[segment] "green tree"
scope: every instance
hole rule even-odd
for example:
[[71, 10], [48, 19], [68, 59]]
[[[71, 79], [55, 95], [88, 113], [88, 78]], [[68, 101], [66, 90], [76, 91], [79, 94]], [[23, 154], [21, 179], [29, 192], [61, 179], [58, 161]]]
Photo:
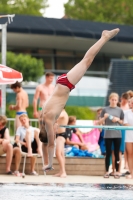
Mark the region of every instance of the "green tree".
[[103, 22], [115, 23], [124, 24], [133, 24], [133, 1], [131, 0], [68, 0], [68, 3], [64, 4], [65, 10], [65, 14], [68, 18], [77, 19], [87, 20]]
[[[20, 54], [16, 54], [12, 52], [7, 52], [7, 66], [8, 66], [22, 73], [23, 75], [23, 80], [26, 81], [37, 81], [38, 78], [42, 76], [43, 73], [44, 75], [44, 64], [42, 59], [37, 59], [33, 57], [32, 57], [29, 55]], [[1, 55], [0, 53], [0, 57], [1, 59]]]
[[30, 15], [41, 16], [43, 15], [45, 10], [48, 6], [47, 1], [49, 0], [0, 0], [0, 13], [7, 14], [17, 14]]

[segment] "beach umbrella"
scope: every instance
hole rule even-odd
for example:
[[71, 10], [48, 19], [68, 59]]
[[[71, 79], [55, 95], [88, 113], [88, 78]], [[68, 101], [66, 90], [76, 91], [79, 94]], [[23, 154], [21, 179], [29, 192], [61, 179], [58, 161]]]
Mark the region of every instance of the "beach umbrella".
[[[7, 66], [0, 64], [0, 86], [9, 84], [13, 84], [17, 82], [18, 80], [18, 82], [22, 82], [23, 78], [22, 73], [19, 72]], [[6, 89], [5, 88], [1, 88], [0, 93], [0, 107], [3, 107], [4, 111], [2, 113], [4, 112], [5, 114], [5, 110], [6, 100], [4, 96], [5, 96], [4, 94], [6, 93]]]
[[0, 64], [0, 85], [7, 84], [12, 84], [18, 81], [18, 82], [22, 82], [23, 78], [22, 73], [19, 72], [7, 66]]

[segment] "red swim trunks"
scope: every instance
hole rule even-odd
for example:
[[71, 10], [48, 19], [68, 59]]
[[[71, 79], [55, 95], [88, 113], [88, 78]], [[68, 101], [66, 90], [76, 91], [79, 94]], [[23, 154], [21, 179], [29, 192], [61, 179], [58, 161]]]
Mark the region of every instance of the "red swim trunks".
[[67, 79], [67, 74], [62, 74], [62, 75], [58, 77], [56, 83], [60, 83], [59, 84], [67, 86], [70, 90], [70, 91], [76, 87], [68, 81], [70, 80]]

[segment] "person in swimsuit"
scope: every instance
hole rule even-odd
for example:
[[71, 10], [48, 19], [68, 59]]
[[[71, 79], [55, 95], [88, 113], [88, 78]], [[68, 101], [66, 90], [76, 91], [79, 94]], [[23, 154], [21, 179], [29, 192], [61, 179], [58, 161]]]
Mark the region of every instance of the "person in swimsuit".
[[11, 110], [15, 110], [16, 112], [15, 125], [15, 129], [16, 131], [18, 127], [21, 126], [21, 123], [19, 119], [19, 116], [23, 114], [27, 114], [27, 111], [26, 110], [29, 105], [29, 102], [28, 95], [24, 89], [22, 88], [21, 83], [17, 82], [11, 85], [11, 89], [16, 93], [16, 104], [14, 105], [10, 105], [9, 108]]
[[[59, 163], [60, 169], [59, 173], [58, 173], [53, 176], [64, 178], [68, 175], [66, 175], [65, 167], [65, 163], [64, 148], [65, 143], [66, 139], [66, 128], [62, 127], [60, 127], [58, 126], [56, 137], [56, 156]], [[61, 125], [61, 124], [63, 125], [67, 125], [68, 123], [68, 115], [66, 111], [65, 110], [64, 108], [60, 115], [57, 121], [57, 124]]]
[[[39, 118], [39, 114], [42, 109], [43, 105], [46, 101], [52, 94], [54, 90], [54, 86], [55, 87], [52, 83], [54, 79], [54, 74], [51, 72], [47, 72], [45, 75], [46, 79], [44, 83], [43, 84], [39, 84], [36, 88], [36, 89], [33, 100], [33, 115], [35, 118]], [[37, 104], [39, 98], [39, 107], [37, 112]]]
[[44, 170], [52, 168], [54, 151], [54, 125], [60, 114], [66, 104], [67, 100], [68, 100], [70, 91], [75, 88], [75, 86], [80, 80], [84, 75], [88, 68], [89, 68], [95, 57], [98, 53], [105, 43], [115, 36], [119, 32], [119, 28], [117, 28], [110, 31], [106, 31], [108, 30], [103, 31], [101, 37], [86, 53], [82, 60], [76, 65], [66, 74], [61, 75], [57, 80], [56, 85], [56, 86], [53, 93], [43, 106], [42, 112], [42, 116], [40, 116], [41, 120], [40, 129], [40, 137], [41, 141], [45, 143], [47, 142], [48, 144], [48, 154], [49, 156], [48, 161], [49, 161], [47, 166], [46, 166]]
[[[46, 101], [52, 94], [54, 90], [55, 86], [52, 84], [54, 79], [55, 74], [51, 72], [47, 72], [45, 75], [45, 82], [43, 84], [39, 84], [36, 88], [33, 100], [33, 115], [35, 118], [39, 118], [40, 113], [41, 115], [43, 105]], [[47, 145], [46, 143], [43, 143], [42, 146], [43, 153], [44, 165], [47, 165], [48, 163]], [[38, 100], [39, 98], [39, 106], [37, 111], [37, 106]]]

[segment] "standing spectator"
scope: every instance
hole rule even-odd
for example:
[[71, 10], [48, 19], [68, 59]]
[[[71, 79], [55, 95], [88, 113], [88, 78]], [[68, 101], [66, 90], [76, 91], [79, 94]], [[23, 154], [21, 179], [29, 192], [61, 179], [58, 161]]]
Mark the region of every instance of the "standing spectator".
[[[129, 104], [130, 93], [128, 92], [124, 93], [123, 93], [121, 97], [121, 101], [120, 106], [122, 109], [124, 113], [124, 115], [126, 111], [130, 109]], [[127, 169], [128, 169], [127, 158], [127, 153], [125, 147], [125, 130], [121, 130], [122, 134], [122, 145], [121, 146], [123, 151], [121, 152], [124, 152], [124, 168]], [[128, 170], [126, 173], [127, 174], [129, 174]], [[131, 94], [133, 95], [133, 91]]]
[[126, 93], [129, 95], [129, 99], [133, 97], [133, 91], [132, 90], [128, 90]]
[[[125, 149], [125, 130], [121, 130], [122, 137], [121, 140], [120, 151], [119, 155], [120, 159], [119, 170], [119, 175], [121, 175], [121, 170], [122, 156], [122, 152], [124, 155], [125, 161], [125, 165], [127, 165], [127, 157]], [[121, 97], [121, 99], [120, 106], [124, 113], [129, 109], [128, 101], [129, 97], [130, 96], [126, 93], [123, 93]], [[112, 168], [113, 170], [110, 174], [110, 176], [114, 176], [115, 172], [115, 161], [114, 150], [114, 146], [112, 146], [112, 151], [113, 149], [112, 156]], [[118, 104], [117, 105], [118, 107]]]
[[[53, 176], [64, 178], [68, 175], [66, 175], [65, 167], [65, 163], [64, 148], [65, 143], [66, 139], [66, 128], [62, 127], [58, 127], [56, 137], [56, 156], [59, 163], [60, 169], [59, 173], [58, 173]], [[64, 108], [60, 115], [57, 121], [57, 124], [60, 125], [67, 125], [68, 121], [68, 115], [66, 111], [65, 110]]]
[[[33, 100], [33, 116], [38, 119], [40, 114], [41, 116], [42, 108], [44, 104], [52, 94], [54, 90], [55, 86], [52, 83], [54, 79], [54, 74], [51, 72], [47, 72], [45, 75], [46, 79], [44, 83], [43, 84], [39, 84], [36, 89]], [[42, 149], [43, 151], [44, 163], [45, 161], [44, 165], [48, 165], [48, 162], [47, 143], [42, 143]], [[39, 107], [37, 111], [38, 98], [39, 100]]]
[[[127, 159], [129, 168], [130, 174], [126, 176], [126, 178], [131, 179], [133, 179], [133, 130], [126, 130], [126, 135], [125, 139], [126, 145]], [[127, 110], [124, 117], [124, 125], [129, 126], [133, 126], [133, 109], [129, 109], [131, 110]], [[132, 106], [133, 104], [133, 97], [131, 100]]]
[[[106, 172], [104, 176], [104, 178], [109, 178], [109, 172], [110, 158], [112, 151], [111, 146], [112, 148], [112, 142], [114, 145], [115, 165], [116, 173], [115, 171], [114, 178], [120, 178], [119, 171], [119, 166], [120, 160], [119, 155], [121, 140], [121, 131], [117, 130], [105, 130], [105, 135], [104, 133], [106, 151], [106, 155], [105, 162]], [[121, 108], [117, 107], [117, 102], [118, 104], [119, 97], [117, 93], [111, 93], [109, 97], [109, 101], [110, 105], [102, 110], [101, 117], [100, 121], [105, 123], [105, 125], [116, 126], [120, 126], [122, 123], [123, 125], [124, 114]]]
[[131, 102], [131, 101], [133, 97], [129, 98], [128, 101], [129, 109], [132, 109], [133, 107], [132, 103]]
[[[37, 118], [39, 117], [39, 113], [42, 109], [43, 106], [47, 99], [51, 96], [53, 92], [55, 87], [52, 83], [54, 79], [54, 74], [51, 72], [47, 72], [45, 76], [46, 78], [45, 82], [43, 84], [39, 84], [36, 89], [33, 100], [33, 112], [34, 110], [33, 115], [36, 119]], [[38, 99], [40, 100], [39, 103], [39, 107], [37, 112], [37, 109]]]
[[129, 108], [128, 101], [130, 97], [128, 93], [123, 93], [121, 97], [120, 108], [121, 106], [122, 110], [128, 110]]
[[129, 108], [130, 109], [132, 109], [132, 105], [133, 106], [131, 102], [131, 98], [133, 97], [133, 91], [131, 90], [129, 90], [126, 92], [129, 96], [128, 102]]
[[13, 153], [13, 148], [10, 142], [10, 137], [9, 130], [6, 126], [7, 122], [7, 120], [6, 116], [0, 116], [0, 156], [4, 154], [6, 154], [6, 174], [10, 175], [11, 173], [12, 175], [11, 166], [12, 159]]
[[21, 126], [21, 123], [19, 119], [19, 116], [24, 113], [27, 114], [27, 111], [26, 110], [29, 105], [29, 102], [28, 95], [24, 89], [22, 88], [21, 83], [17, 82], [11, 85], [11, 89], [16, 93], [16, 104], [14, 105], [10, 105], [9, 108], [11, 110], [15, 110], [16, 112], [15, 126], [15, 130], [17, 130], [18, 127]]

